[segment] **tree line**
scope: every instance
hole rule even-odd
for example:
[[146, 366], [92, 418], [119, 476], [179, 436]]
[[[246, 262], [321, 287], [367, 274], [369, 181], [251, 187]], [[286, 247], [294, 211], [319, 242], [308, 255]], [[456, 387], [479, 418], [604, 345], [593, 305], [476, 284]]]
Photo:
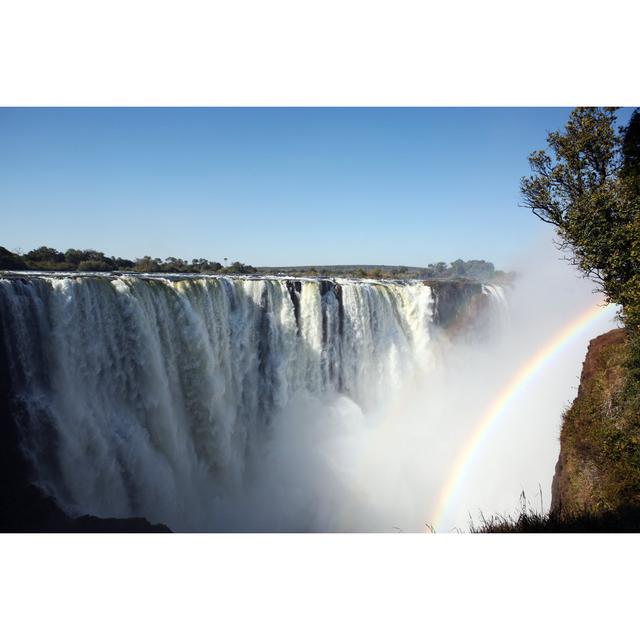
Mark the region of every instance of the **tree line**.
[[49, 247], [43, 246], [26, 253], [12, 252], [0, 246], [0, 269], [11, 270], [71, 271], [86, 272], [110, 272], [114, 271], [152, 273], [162, 272], [169, 273], [212, 273], [247, 274], [256, 272], [255, 267], [236, 261], [225, 267], [220, 262], [199, 258], [188, 261], [170, 256], [164, 259], [147, 256], [133, 260], [106, 255], [102, 252], [91, 250], [68, 249], [65, 253]]
[[515, 275], [496, 269], [493, 263], [483, 260], [466, 260], [458, 259], [450, 263], [443, 262], [431, 263], [424, 267], [373, 265], [351, 265], [280, 267], [267, 268], [263, 267], [258, 268], [258, 273], [269, 274], [273, 273], [292, 276], [329, 277], [347, 277], [381, 279], [407, 279], [444, 280], [448, 279], [467, 280], [478, 282], [510, 282]]
[[0, 245], [0, 269], [13, 270], [100, 272], [180, 273], [231, 274], [251, 274], [255, 273], [296, 276], [325, 277], [348, 277], [382, 279], [456, 279], [483, 282], [508, 282], [514, 275], [495, 269], [493, 263], [483, 260], [456, 260], [450, 263], [440, 262], [430, 264], [424, 267], [390, 266], [325, 266], [258, 268], [236, 261], [225, 267], [220, 262], [199, 258], [188, 261], [170, 256], [164, 259], [147, 256], [133, 260], [106, 255], [100, 251], [69, 249], [65, 253], [49, 247], [43, 246], [26, 253], [12, 252]]

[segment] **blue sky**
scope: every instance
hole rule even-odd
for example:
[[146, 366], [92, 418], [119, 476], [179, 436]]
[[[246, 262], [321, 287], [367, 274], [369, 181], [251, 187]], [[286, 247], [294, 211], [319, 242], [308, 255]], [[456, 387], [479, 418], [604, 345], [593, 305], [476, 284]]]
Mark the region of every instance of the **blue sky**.
[[[240, 260], [255, 265], [338, 264], [405, 264], [418, 266], [441, 260], [484, 258], [504, 267], [547, 228], [528, 211], [519, 207], [519, 178], [528, 171], [527, 156], [533, 150], [545, 146], [546, 132], [562, 127], [570, 110], [562, 108], [293, 109], [126, 109], [0, 109], [0, 245], [25, 251], [44, 244], [58, 248], [92, 248], [123, 257], [151, 256]], [[630, 108], [619, 113], [620, 123], [628, 121]]]

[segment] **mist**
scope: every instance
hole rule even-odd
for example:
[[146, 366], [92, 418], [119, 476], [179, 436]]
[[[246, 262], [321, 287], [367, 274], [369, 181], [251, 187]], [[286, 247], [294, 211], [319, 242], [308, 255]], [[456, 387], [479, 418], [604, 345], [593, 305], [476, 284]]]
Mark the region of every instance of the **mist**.
[[489, 427], [459, 474], [456, 464], [488, 410], [520, 369], [569, 324], [600, 301], [591, 284], [562, 259], [549, 237], [538, 241], [509, 265], [519, 274], [512, 286], [499, 287], [452, 284], [434, 291], [417, 282], [210, 277], [32, 275], [0, 280], [9, 363], [23, 410], [18, 417], [37, 485], [69, 514], [124, 518], [140, 515], [178, 531], [444, 531], [468, 529], [470, 519], [514, 512], [523, 491], [538, 510], [548, 509], [562, 413], [575, 396], [588, 341], [614, 326], [612, 309], [571, 337], [521, 388]]
[[[419, 372], [370, 400], [365, 409], [339, 393], [316, 397], [300, 393], [277, 414], [265, 446], [251, 461], [249, 479], [244, 489], [217, 502], [207, 526], [215, 529], [237, 531], [341, 531], [422, 532], [431, 530], [438, 497], [450, 478], [452, 464], [488, 407], [523, 364], [573, 319], [602, 300], [592, 287], [559, 253], [549, 237], [539, 239], [510, 265], [519, 275], [508, 295], [508, 318], [500, 319], [489, 340], [481, 342], [453, 342], [435, 331], [431, 338], [430, 359]], [[559, 449], [559, 436], [562, 414], [576, 395], [581, 368], [589, 340], [616, 326], [613, 310], [601, 316], [573, 336], [538, 373], [523, 386], [495, 422], [465, 468], [465, 479], [446, 505], [437, 531], [462, 531], [491, 514], [512, 514], [519, 508], [522, 491], [533, 508], [546, 511], [550, 505], [551, 483]]]

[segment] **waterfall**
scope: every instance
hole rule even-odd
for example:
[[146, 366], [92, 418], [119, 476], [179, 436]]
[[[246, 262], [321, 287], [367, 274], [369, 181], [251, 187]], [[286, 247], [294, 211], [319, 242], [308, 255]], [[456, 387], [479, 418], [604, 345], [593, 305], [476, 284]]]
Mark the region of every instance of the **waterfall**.
[[[0, 276], [1, 324], [13, 389], [15, 419], [35, 483], [70, 515], [91, 514], [103, 517], [143, 516], [179, 530], [224, 529], [219, 516], [248, 485], [259, 481], [252, 462], [263, 460], [275, 417], [302, 399], [322, 408], [323, 398], [341, 398], [363, 415], [373, 411], [398, 388], [436, 366], [440, 332], [436, 290], [419, 281], [405, 282], [198, 276], [88, 276], [31, 274]], [[489, 301], [490, 316], [503, 317], [507, 306], [501, 287], [484, 286], [473, 291]]]

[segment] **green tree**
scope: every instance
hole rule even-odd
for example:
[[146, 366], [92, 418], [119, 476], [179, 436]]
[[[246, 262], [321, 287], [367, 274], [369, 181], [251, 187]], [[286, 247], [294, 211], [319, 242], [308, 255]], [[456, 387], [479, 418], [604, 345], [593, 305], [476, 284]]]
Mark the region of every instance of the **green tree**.
[[83, 272], [102, 272], [111, 271], [111, 265], [104, 261], [91, 259], [82, 261], [77, 265], [77, 270]]
[[161, 260], [157, 258], [153, 258], [149, 256], [145, 256], [142, 258], [136, 260], [134, 269], [139, 272], [149, 273], [152, 272], [157, 272], [161, 270]]
[[238, 261], [235, 261], [226, 269], [228, 273], [242, 274], [255, 273], [257, 270], [253, 267], [251, 265], [247, 265]]
[[122, 270], [129, 270], [135, 268], [135, 263], [131, 260], [126, 259], [119, 257], [117, 258], [112, 258], [115, 268]]
[[557, 227], [561, 248], [567, 251], [570, 260], [596, 282], [609, 300], [622, 305], [624, 319], [630, 327], [640, 327], [640, 270], [638, 172], [638, 122], [635, 113], [629, 128], [616, 127], [616, 108], [588, 108], [573, 109], [564, 130], [550, 133], [547, 138], [550, 154], [543, 150], [535, 151], [529, 158], [532, 175], [521, 179], [521, 190], [524, 204], [541, 220]]
[[451, 263], [451, 271], [453, 275], [457, 277], [461, 277], [465, 276], [466, 272], [466, 267], [465, 262], [461, 259], [457, 259]]
[[44, 246], [38, 248], [29, 252], [24, 256], [28, 261], [35, 262], [58, 263], [62, 263], [65, 258], [64, 254], [52, 248]]
[[84, 261], [88, 259], [85, 251], [78, 250], [74, 249], [69, 249], [64, 253], [64, 258], [66, 262], [73, 265], [77, 265]]
[[0, 246], [0, 269], [13, 270], [25, 270], [29, 268], [25, 263], [22, 257], [8, 250], [4, 247]]
[[623, 160], [622, 174], [625, 179], [628, 179], [633, 187], [640, 190], [640, 110], [635, 110], [631, 117], [628, 125], [624, 131], [625, 133], [622, 146]]

